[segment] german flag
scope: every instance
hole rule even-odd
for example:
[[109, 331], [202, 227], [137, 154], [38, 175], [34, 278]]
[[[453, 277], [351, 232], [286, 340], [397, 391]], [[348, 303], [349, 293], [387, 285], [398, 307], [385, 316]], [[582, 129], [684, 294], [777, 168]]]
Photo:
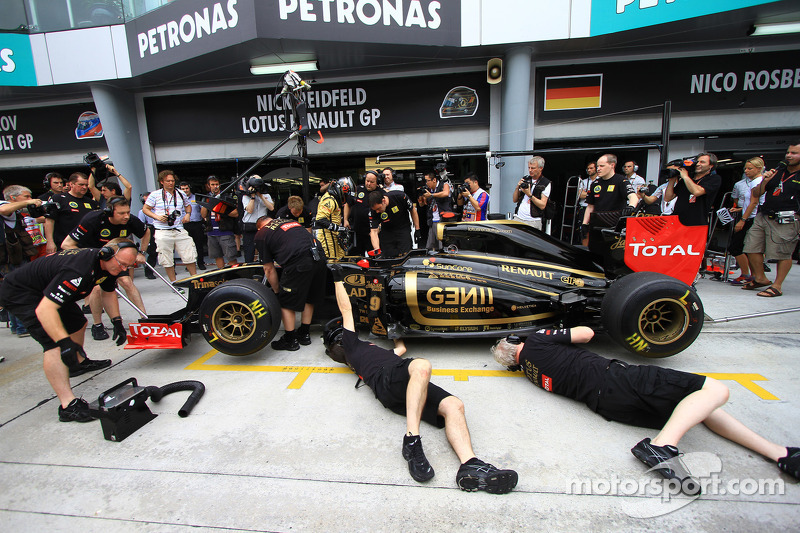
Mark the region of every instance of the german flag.
[[600, 108], [602, 92], [602, 74], [548, 77], [545, 80], [545, 101], [544, 110], [564, 110]]

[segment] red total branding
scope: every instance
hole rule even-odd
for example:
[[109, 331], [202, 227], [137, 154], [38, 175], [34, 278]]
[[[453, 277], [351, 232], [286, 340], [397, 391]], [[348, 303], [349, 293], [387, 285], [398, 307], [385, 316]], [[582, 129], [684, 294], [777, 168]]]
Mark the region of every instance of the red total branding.
[[181, 328], [179, 324], [170, 325], [153, 323], [131, 323], [129, 325], [131, 334], [144, 337], [181, 337]]
[[552, 379], [548, 376], [542, 374], [542, 388], [548, 391], [552, 392]]
[[643, 242], [628, 243], [628, 247], [632, 248], [634, 257], [641, 255], [647, 257], [658, 256], [665, 257], [677, 255], [682, 255], [699, 256], [703, 252], [694, 251], [692, 243], [685, 246], [680, 244], [676, 245], [649, 245]]

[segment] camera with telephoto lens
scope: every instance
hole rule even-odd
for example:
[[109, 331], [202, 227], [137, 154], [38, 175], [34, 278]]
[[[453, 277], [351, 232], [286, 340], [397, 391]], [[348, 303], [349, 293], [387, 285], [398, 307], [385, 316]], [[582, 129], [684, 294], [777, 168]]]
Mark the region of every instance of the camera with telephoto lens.
[[258, 176], [251, 176], [246, 183], [246, 190], [248, 195], [252, 196], [256, 194], [267, 194], [270, 190], [270, 184], [262, 178]]
[[463, 184], [458, 185], [458, 193], [461, 194], [466, 193], [464, 192], [469, 192], [469, 188], [467, 184], [465, 183], [461, 183]]
[[90, 168], [94, 170], [95, 179], [97, 183], [106, 180], [108, 176], [106, 165], [114, 165], [107, 157], [103, 158], [92, 152], [88, 152], [84, 157], [84, 161]]
[[679, 178], [680, 174], [679, 170], [672, 168], [664, 168], [659, 173], [659, 182], [663, 182], [670, 179]]
[[177, 219], [180, 215], [180, 211], [178, 210], [173, 210], [172, 212], [167, 214], [167, 219], [166, 223], [170, 226], [174, 225], [175, 224]]
[[29, 214], [32, 218], [38, 218], [44, 216], [48, 216], [55, 219], [58, 209], [58, 204], [51, 200], [41, 202], [43, 203], [39, 206], [31, 204], [27, 206], [27, 210]]

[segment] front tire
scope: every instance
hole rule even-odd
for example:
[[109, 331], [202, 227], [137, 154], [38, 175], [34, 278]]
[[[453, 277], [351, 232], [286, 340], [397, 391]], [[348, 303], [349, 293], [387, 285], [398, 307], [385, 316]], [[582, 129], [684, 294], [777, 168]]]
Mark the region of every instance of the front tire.
[[200, 305], [200, 321], [203, 336], [212, 347], [223, 353], [234, 356], [249, 355], [265, 347], [274, 337], [280, 325], [281, 319], [280, 305], [274, 292], [268, 287], [254, 280], [246, 279], [238, 279], [224, 282], [209, 292]]
[[630, 352], [647, 357], [656, 358], [671, 356], [687, 348], [698, 336], [703, 326], [704, 314], [702, 303], [693, 288], [672, 277], [657, 272], [638, 272], [624, 276], [612, 284], [603, 300], [602, 309], [603, 324], [611, 337]]

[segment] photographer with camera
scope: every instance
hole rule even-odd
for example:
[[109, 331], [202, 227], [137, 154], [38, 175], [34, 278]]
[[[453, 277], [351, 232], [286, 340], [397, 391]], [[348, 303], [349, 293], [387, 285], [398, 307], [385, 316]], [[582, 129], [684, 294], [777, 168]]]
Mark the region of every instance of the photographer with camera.
[[430, 251], [439, 247], [436, 230], [436, 224], [442, 220], [442, 214], [452, 212], [451, 190], [449, 182], [442, 179], [434, 172], [429, 171], [424, 174], [426, 186], [420, 189], [422, 193], [419, 197], [419, 201], [423, 201], [427, 204], [428, 238], [427, 236], [426, 248]]
[[[100, 248], [117, 238], [129, 238], [133, 235], [141, 240], [141, 249], [147, 250], [151, 237], [150, 231], [137, 217], [131, 217], [129, 201], [120, 195], [108, 198], [108, 204], [105, 208], [87, 214], [65, 239], [62, 244], [63, 249]], [[109, 336], [102, 322], [102, 300], [99, 287], [95, 287], [87, 300], [94, 321], [90, 331], [94, 340], [106, 340]], [[118, 285], [124, 289], [131, 302], [144, 312], [146, 311], [141, 294], [127, 270], [118, 275]], [[136, 263], [141, 264], [145, 262], [145, 257], [141, 250], [137, 250]], [[112, 297], [117, 298], [116, 292]]]
[[257, 222], [259, 218], [267, 215], [274, 210], [274, 203], [272, 198], [268, 191], [270, 186], [259, 176], [254, 174], [247, 179], [246, 184], [246, 192], [242, 198], [242, 204], [244, 207], [244, 212], [242, 218], [242, 246], [244, 253], [244, 262], [253, 262], [255, 257], [255, 245], [254, 240], [257, 230]]
[[465, 176], [463, 185], [459, 189], [459, 195], [457, 201], [458, 206], [463, 206], [462, 217], [462, 221], [481, 221], [486, 220], [489, 198], [489, 194], [479, 186], [477, 175], [473, 172]]
[[165, 267], [165, 271], [170, 280], [174, 282], [176, 278], [174, 266], [174, 254], [176, 250], [192, 276], [196, 274], [196, 267], [195, 263], [197, 254], [192, 238], [184, 228], [183, 224], [190, 221], [191, 205], [183, 193], [175, 188], [176, 181], [174, 172], [170, 170], [162, 170], [157, 177], [162, 188], [152, 192], [148, 197], [142, 209], [145, 215], [153, 219], [155, 230], [154, 238], [156, 242], [159, 260], [159, 264]]
[[715, 198], [721, 184], [721, 177], [714, 171], [717, 161], [716, 155], [712, 153], [702, 153], [693, 158], [685, 159], [678, 170], [681, 179], [670, 180], [664, 194], [664, 200], [668, 202], [677, 197], [673, 213], [678, 216], [681, 223], [686, 226], [708, 225], [708, 218]]
[[44, 186], [47, 188], [47, 191], [38, 197], [40, 200], [45, 201], [51, 200], [53, 196], [63, 193], [64, 185], [64, 181], [62, 175], [57, 172], [48, 172], [43, 181]]
[[[42, 258], [10, 273], [0, 288], [0, 304], [21, 319], [34, 339], [42, 346], [44, 354], [43, 365], [45, 376], [59, 399], [58, 415], [61, 422], [87, 422], [93, 420], [86, 400], [75, 398], [68, 379], [111, 366], [111, 360], [92, 360], [87, 357], [83, 345], [85, 337], [86, 320], [77, 302], [88, 295], [97, 284], [101, 287], [105, 307], [114, 318], [119, 317], [118, 300], [113, 298], [117, 277], [135, 263], [137, 250], [133, 242], [123, 239], [114, 239], [101, 249], [66, 250]], [[115, 329], [115, 336], [125, 333], [120, 320], [120, 330]]]
[[675, 162], [669, 162], [665, 169], [661, 170], [659, 174], [659, 181], [664, 181], [650, 194], [645, 193], [641, 195], [641, 200], [650, 205], [654, 204], [658, 202], [657, 209], [653, 214], [664, 216], [672, 214], [676, 200], [675, 198], [668, 202], [664, 198], [664, 193], [671, 182], [677, 181], [680, 177], [679, 169], [680, 165]]
[[[741, 287], [747, 290], [752, 290], [762, 287], [768, 287], [756, 295], [764, 297], [778, 297], [782, 295], [782, 284], [792, 266], [792, 253], [798, 241], [800, 202], [800, 138], [788, 147], [784, 162], [764, 174], [761, 183], [752, 190], [751, 202], [757, 202], [760, 196], [766, 194], [765, 199], [745, 239], [744, 251], [747, 255], [752, 275], [754, 279]], [[777, 271], [775, 281], [771, 283], [765, 275], [763, 264], [764, 258], [777, 260]]]
[[45, 236], [47, 241], [46, 250], [48, 254], [53, 253], [61, 249], [61, 244], [72, 229], [79, 224], [83, 217], [89, 212], [99, 208], [98, 204], [87, 194], [88, 186], [88, 179], [86, 175], [80, 172], [75, 172], [69, 176], [69, 190], [59, 195], [52, 196], [51, 202], [58, 204], [45, 214]]
[[551, 182], [542, 176], [543, 169], [545, 162], [541, 156], [533, 156], [528, 163], [529, 175], [522, 178], [514, 189], [512, 199], [516, 204], [516, 208], [514, 218], [530, 225], [539, 230], [543, 230], [543, 220], [551, 192]]
[[[33, 206], [42, 206], [42, 199], [32, 199], [30, 189], [17, 185], [10, 185], [3, 190], [4, 200], [0, 200], [0, 215], [3, 221], [3, 232], [0, 232], [0, 280], [10, 272], [29, 262], [38, 252], [31, 237], [26, 230], [22, 211]], [[7, 312], [10, 332], [20, 337], [29, 337], [28, 329], [12, 312]]]
[[[204, 206], [200, 208], [202, 216], [206, 221], [208, 250], [210, 258], [214, 259], [218, 269], [224, 268], [226, 261], [230, 266], [238, 263], [238, 250], [236, 245], [235, 230], [239, 214], [237, 209], [226, 209], [224, 213], [213, 212]], [[207, 178], [208, 198], [221, 199], [220, 181], [216, 176], [212, 175]], [[230, 198], [235, 205], [236, 198]]]
[[[97, 154], [90, 153], [83, 159], [90, 165], [89, 182], [89, 191], [94, 199], [99, 204], [100, 208], [104, 208], [108, 199], [113, 196], [124, 196], [130, 203], [132, 195], [132, 186], [129, 181], [122, 176], [109, 160], [98, 157]], [[124, 192], [119, 183], [112, 182], [110, 177], [116, 177], [119, 182], [125, 187]], [[95, 184], [99, 182], [99, 189]]]

